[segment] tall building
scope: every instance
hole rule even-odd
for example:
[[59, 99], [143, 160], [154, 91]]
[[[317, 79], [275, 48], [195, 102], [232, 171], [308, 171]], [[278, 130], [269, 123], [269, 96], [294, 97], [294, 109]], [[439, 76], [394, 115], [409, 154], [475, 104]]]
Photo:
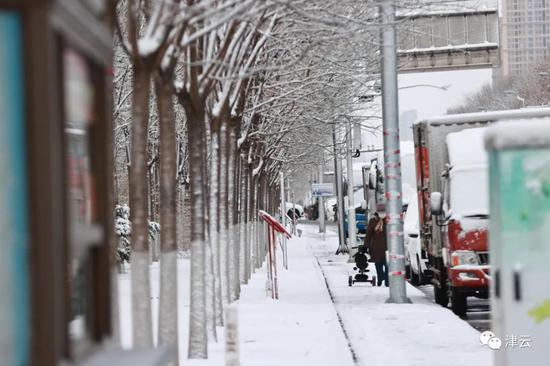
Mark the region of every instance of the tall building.
[[502, 76], [516, 76], [529, 72], [530, 68], [550, 55], [550, 0], [501, 0], [501, 68], [500, 72]]

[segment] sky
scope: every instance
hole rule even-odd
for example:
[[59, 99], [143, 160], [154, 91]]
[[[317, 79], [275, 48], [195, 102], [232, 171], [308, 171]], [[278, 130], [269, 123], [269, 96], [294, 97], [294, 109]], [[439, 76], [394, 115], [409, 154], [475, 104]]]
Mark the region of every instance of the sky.
[[400, 113], [409, 110], [417, 110], [417, 116], [419, 120], [445, 114], [448, 108], [461, 104], [465, 96], [477, 90], [483, 85], [491, 82], [491, 69], [488, 68], [484, 69], [475, 69], [465, 70], [399, 74], [399, 88], [407, 86], [422, 84], [426, 84], [440, 86], [450, 85], [447, 91], [429, 87], [418, 87], [407, 89], [401, 89], [399, 92], [399, 107]]

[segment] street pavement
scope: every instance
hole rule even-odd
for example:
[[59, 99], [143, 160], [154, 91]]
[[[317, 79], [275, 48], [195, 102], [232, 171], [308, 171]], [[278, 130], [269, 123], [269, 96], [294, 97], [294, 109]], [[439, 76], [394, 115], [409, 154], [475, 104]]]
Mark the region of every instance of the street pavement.
[[[441, 364], [444, 359], [447, 366], [478, 365], [489, 365], [492, 361], [492, 354], [482, 347], [479, 341], [479, 332], [450, 311], [437, 305], [421, 291], [407, 283], [407, 295], [413, 304], [386, 304], [389, 293], [387, 287], [373, 287], [369, 284], [358, 283], [349, 288], [347, 280], [348, 275], [353, 273], [353, 264], [348, 263], [346, 255], [334, 255], [337, 245], [337, 234], [332, 228], [328, 229], [324, 242], [314, 223], [302, 222], [299, 227], [322, 272], [344, 333], [349, 342], [356, 365], [382, 365], [389, 366]], [[368, 268], [374, 270], [372, 265]]]
[[[468, 300], [468, 310], [466, 315], [462, 319], [472, 326], [472, 327], [481, 332], [491, 329], [491, 322], [490, 299], [479, 299], [471, 296]], [[415, 287], [423, 292], [431, 301], [435, 303], [432, 285], [422, 285]], [[327, 226], [329, 231], [337, 232], [337, 227], [335, 223], [329, 222]], [[317, 223], [313, 221], [309, 221], [306, 225], [317, 225]]]
[[[468, 300], [468, 307], [467, 314], [462, 318], [478, 331], [482, 332], [491, 329], [491, 324], [490, 299], [479, 299], [471, 296]], [[416, 286], [420, 290], [435, 303], [432, 285]]]

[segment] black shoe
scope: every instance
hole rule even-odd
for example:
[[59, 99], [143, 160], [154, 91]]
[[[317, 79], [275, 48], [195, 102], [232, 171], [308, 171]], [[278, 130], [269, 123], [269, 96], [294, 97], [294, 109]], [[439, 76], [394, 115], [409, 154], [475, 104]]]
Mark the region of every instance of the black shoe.
[[389, 285], [386, 281], [385, 286], [385, 287], [389, 287]]
[[383, 284], [380, 282], [378, 282], [377, 285], [379, 287]]

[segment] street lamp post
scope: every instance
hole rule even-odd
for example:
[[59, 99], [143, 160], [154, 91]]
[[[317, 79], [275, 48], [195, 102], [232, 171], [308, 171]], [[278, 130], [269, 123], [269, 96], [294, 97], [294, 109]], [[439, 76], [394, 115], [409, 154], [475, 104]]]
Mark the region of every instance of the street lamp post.
[[344, 229], [344, 220], [343, 198], [342, 175], [342, 165], [341, 160], [338, 155], [337, 143], [336, 138], [336, 127], [334, 123], [332, 127], [333, 150], [334, 156], [335, 174], [334, 174], [336, 186], [337, 202], [337, 206], [339, 242], [339, 246], [336, 252], [338, 254], [348, 253], [349, 249], [347, 245], [345, 240]]
[[348, 206], [348, 219], [347, 232], [348, 232], [350, 255], [349, 262], [354, 262], [353, 255], [355, 254], [355, 250], [351, 248], [356, 245], [356, 218], [355, 213], [354, 190], [353, 170], [352, 153], [353, 146], [352, 145], [352, 124], [350, 120], [348, 120], [346, 138], [346, 156], [348, 184], [347, 186]]
[[[281, 211], [281, 220], [282, 226], [286, 228], [286, 192], [284, 172], [282, 170], [280, 173], [280, 189]], [[284, 254], [283, 255], [283, 264], [286, 269], [288, 269], [287, 260], [287, 241], [286, 237], [282, 234], [282, 241]]]
[[[326, 229], [325, 224], [325, 211], [324, 198], [322, 197], [318, 197], [318, 203], [319, 225], [319, 232], [324, 234], [323, 235], [323, 239], [324, 241]], [[319, 176], [318, 181], [319, 183], [323, 183], [323, 178], [324, 170], [323, 172], [324, 159], [323, 161], [319, 166], [319, 170], [318, 174]]]
[[411, 301], [406, 297], [404, 254], [404, 246], [402, 212], [402, 197], [398, 110], [398, 90], [396, 45], [395, 8], [392, 0], [385, 0], [380, 3], [380, 13], [382, 30], [381, 35], [382, 75], [382, 95], [385, 177], [387, 238], [389, 255], [389, 272], [388, 270], [390, 296], [387, 301], [393, 303], [407, 303]]

